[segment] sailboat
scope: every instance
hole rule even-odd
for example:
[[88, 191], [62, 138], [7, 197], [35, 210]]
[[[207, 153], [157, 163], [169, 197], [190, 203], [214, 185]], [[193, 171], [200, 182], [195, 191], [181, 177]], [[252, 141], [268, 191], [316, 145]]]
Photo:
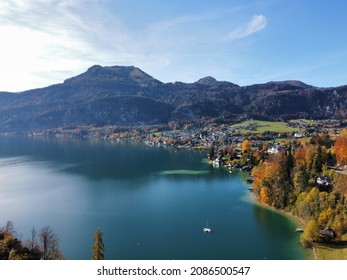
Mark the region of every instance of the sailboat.
[[207, 218], [207, 223], [206, 227], [203, 228], [203, 231], [207, 233], [211, 233], [212, 231], [212, 230], [208, 225], [208, 220]]

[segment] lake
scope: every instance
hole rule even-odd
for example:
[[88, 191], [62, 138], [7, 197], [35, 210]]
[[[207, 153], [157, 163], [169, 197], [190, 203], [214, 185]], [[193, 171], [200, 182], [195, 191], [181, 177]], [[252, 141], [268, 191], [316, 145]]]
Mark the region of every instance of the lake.
[[[24, 240], [29, 239], [32, 226], [37, 230], [49, 224], [60, 239], [60, 247], [67, 259], [90, 259], [91, 255], [92, 238], [98, 227], [102, 228], [106, 259], [180, 259], [185, 260], [198, 259], [305, 259], [306, 253], [299, 243], [299, 234], [295, 232], [295, 225], [286, 217], [274, 211], [255, 205], [250, 197], [248, 186], [239, 174], [230, 174], [222, 168], [214, 168], [206, 162], [206, 152], [158, 147], [151, 147], [140, 144], [108, 143], [101, 140], [87, 140], [48, 138], [0, 137], [0, 225], [3, 226], [9, 220], [14, 222], [18, 237]], [[204, 233], [202, 229], [207, 223], [212, 229], [213, 233]]]

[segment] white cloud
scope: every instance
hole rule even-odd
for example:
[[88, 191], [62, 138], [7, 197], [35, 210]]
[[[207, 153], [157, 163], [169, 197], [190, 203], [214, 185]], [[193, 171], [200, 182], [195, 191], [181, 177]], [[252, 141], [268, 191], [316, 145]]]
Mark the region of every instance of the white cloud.
[[0, 0], [0, 7], [0, 91], [21, 91], [38, 87], [42, 87], [61, 82], [65, 79], [83, 72], [93, 64], [108, 65], [134, 65], [154, 75], [163, 72], [162, 69], [170, 65], [175, 55], [174, 42], [166, 31], [182, 25], [201, 20], [200, 16], [189, 16], [174, 18], [164, 22], [158, 22], [132, 29], [125, 25], [114, 12], [110, 13], [107, 1], [89, 0]]
[[186, 51], [194, 48], [202, 37], [189, 28], [196, 23], [213, 18], [214, 17], [207, 14], [178, 16], [159, 21], [153, 20], [145, 25], [130, 29], [120, 18], [116, 13], [109, 10], [108, 1], [88, 0], [0, 0], [0, 36], [1, 40], [0, 49], [0, 91], [20, 91], [33, 88], [46, 86], [61, 82], [65, 79], [84, 71], [93, 64], [110, 65], [135, 65], [155, 76], [159, 74], [181, 55], [182, 48]]
[[246, 37], [260, 31], [265, 28], [267, 24], [267, 20], [265, 16], [263, 15], [255, 15], [250, 22], [245, 25], [234, 30], [228, 34], [225, 38], [227, 40], [234, 40]]
[[127, 39], [121, 31], [120, 24], [114, 19], [110, 20], [104, 10], [99, 10], [97, 1], [65, 0], [5, 0], [0, 2], [0, 36], [1, 40], [0, 49], [0, 91], [20, 91], [32, 88], [45, 86], [62, 81], [73, 74], [77, 74], [94, 64], [101, 64], [110, 60], [110, 56], [114, 53], [121, 55], [126, 48]]
[[[114, 2], [106, 0], [102, 1], [96, 0], [0, 0], [0, 91], [20, 91], [49, 85], [61, 82], [67, 78], [81, 73], [94, 64], [107, 65], [133, 65], [141, 68], [153, 76], [165, 82], [177, 79], [182, 80], [189, 78], [184, 70], [189, 68], [191, 73], [199, 72], [209, 76], [212, 64], [224, 57], [223, 52], [228, 54], [229, 59], [233, 58], [233, 64], [236, 59], [230, 50], [221, 48], [219, 30], [225, 27], [224, 20], [229, 18], [213, 11], [209, 11], [199, 14], [190, 14], [180, 15], [175, 13], [159, 17], [154, 16], [144, 21], [140, 24], [132, 24], [134, 20], [141, 23], [143, 18], [123, 17], [121, 9], [111, 9]], [[244, 37], [260, 30], [266, 26], [266, 20], [264, 16], [258, 15], [253, 18], [251, 22], [229, 34], [228, 40]]]

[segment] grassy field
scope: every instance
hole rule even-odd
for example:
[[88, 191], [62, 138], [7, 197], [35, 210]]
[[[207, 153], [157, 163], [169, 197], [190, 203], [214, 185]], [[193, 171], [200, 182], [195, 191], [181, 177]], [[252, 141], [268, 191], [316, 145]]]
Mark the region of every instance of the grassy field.
[[301, 119], [297, 119], [295, 120], [291, 120], [288, 122], [293, 123], [308, 125], [312, 125], [316, 123], [317, 122], [313, 120]]
[[287, 138], [276, 138], [268, 142], [274, 142], [272, 141], [279, 143], [280, 143], [287, 140]]
[[[267, 131], [280, 133], [289, 132], [297, 132], [301, 131], [299, 129], [287, 126], [287, 123], [283, 122], [257, 121], [259, 120], [248, 120], [241, 123], [235, 124], [230, 126], [229, 128], [233, 130], [235, 130], [241, 133], [241, 134], [254, 133], [261, 133]], [[255, 129], [251, 129], [251, 126], [255, 127], [253, 128]]]
[[347, 246], [346, 244], [340, 245], [336, 244], [336, 245], [331, 244], [333, 245], [315, 245], [316, 254], [318, 260], [347, 260]]

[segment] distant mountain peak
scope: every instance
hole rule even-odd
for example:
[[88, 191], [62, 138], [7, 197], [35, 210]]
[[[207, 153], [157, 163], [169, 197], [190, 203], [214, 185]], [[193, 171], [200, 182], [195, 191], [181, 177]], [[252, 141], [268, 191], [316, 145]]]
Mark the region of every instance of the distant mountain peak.
[[222, 85], [226, 85], [236, 87], [238, 87], [239, 86], [230, 82], [224, 81], [218, 81], [214, 78], [210, 76], [206, 76], [206, 77], [200, 79], [195, 83], [209, 86]]
[[136, 68], [133, 66], [108, 66], [94, 65], [90, 67], [89, 67], [87, 71], [85, 72], [93, 73], [101, 71], [130, 71]]
[[210, 76], [206, 76], [206, 77], [200, 79], [195, 83], [207, 85], [212, 85], [218, 83], [216, 79]]
[[313, 88], [313, 86], [311, 86], [302, 82], [303, 81], [295, 80], [288, 80], [284, 81], [272, 81], [265, 84], [270, 85], [287, 85], [293, 87], [299, 88], [302, 89]]
[[153, 86], [158, 85], [162, 83], [138, 68], [133, 66], [105, 66], [95, 65], [87, 69], [87, 71], [79, 75], [69, 79], [65, 80], [64, 83], [79, 82], [87, 80], [110, 81], [121, 83], [135, 83], [141, 86]]

